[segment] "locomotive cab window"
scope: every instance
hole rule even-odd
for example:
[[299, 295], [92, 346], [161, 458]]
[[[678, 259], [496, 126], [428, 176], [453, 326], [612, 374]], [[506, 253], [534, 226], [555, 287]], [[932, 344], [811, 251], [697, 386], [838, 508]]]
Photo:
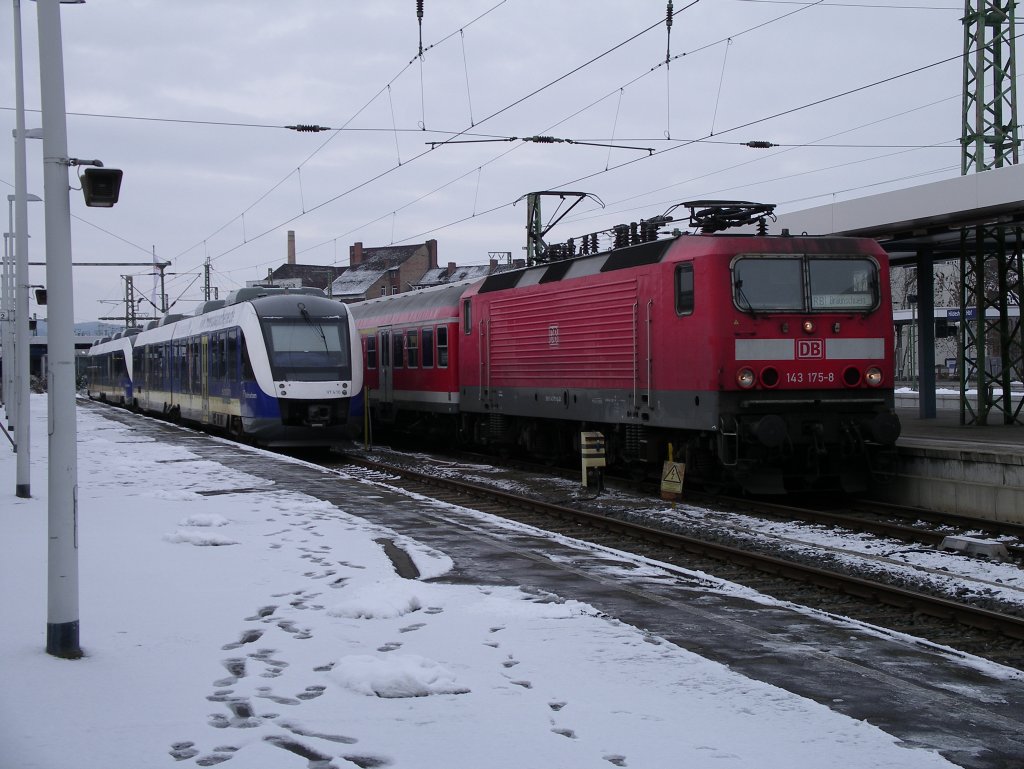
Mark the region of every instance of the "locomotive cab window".
[[873, 260], [863, 257], [831, 257], [751, 256], [736, 257], [732, 266], [733, 301], [738, 310], [752, 313], [765, 312], [827, 312], [846, 311], [863, 312], [873, 310], [878, 305], [878, 266]]
[[463, 325], [464, 333], [468, 335], [472, 332], [471, 301], [467, 299], [463, 301]]
[[694, 307], [694, 286], [693, 267], [692, 263], [679, 264], [676, 270], [675, 289], [675, 302], [677, 315], [689, 315], [693, 313]]
[[877, 270], [873, 261], [866, 259], [808, 259], [811, 310], [840, 311], [844, 310], [863, 311], [874, 309], [877, 301]]

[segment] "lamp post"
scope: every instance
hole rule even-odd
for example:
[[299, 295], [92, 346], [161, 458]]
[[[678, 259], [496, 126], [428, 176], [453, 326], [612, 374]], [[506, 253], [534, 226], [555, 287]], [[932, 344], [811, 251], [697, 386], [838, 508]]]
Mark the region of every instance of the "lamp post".
[[46, 241], [46, 281], [48, 288], [48, 404], [49, 408], [48, 507], [48, 606], [46, 652], [64, 658], [80, 658], [79, 630], [77, 509], [77, 432], [75, 408], [75, 371], [73, 325], [73, 293], [66, 113], [60, 11], [61, 0], [37, 0], [43, 140]]
[[[16, 412], [14, 449], [17, 455], [16, 470], [16, 497], [30, 498], [30, 366], [29, 317], [27, 231], [27, 202], [39, 202], [42, 198], [24, 191], [24, 151], [23, 124], [16, 131], [22, 138], [20, 152], [16, 146], [17, 166], [21, 166], [21, 174], [16, 167], [16, 194], [8, 195], [9, 213], [14, 238], [12, 242], [15, 259], [14, 282], [15, 311], [13, 399]], [[12, 207], [17, 211], [17, 222], [11, 212]]]
[[3, 376], [2, 382], [5, 413], [9, 429], [12, 425], [11, 421], [14, 402], [12, 397], [13, 389], [13, 327], [11, 322], [13, 318], [13, 272], [9, 241], [9, 233], [4, 233], [4, 251], [2, 275], [2, 285], [0, 285], [0, 328], [0, 344], [2, 348]]

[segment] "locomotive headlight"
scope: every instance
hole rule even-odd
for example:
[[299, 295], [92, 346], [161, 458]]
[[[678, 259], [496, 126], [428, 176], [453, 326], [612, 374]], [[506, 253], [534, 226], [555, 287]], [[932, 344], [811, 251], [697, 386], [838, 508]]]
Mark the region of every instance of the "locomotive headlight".
[[814, 333], [815, 329], [815, 323], [811, 320], [804, 320], [802, 324], [802, 329], [805, 333], [809, 334]]
[[749, 389], [755, 385], [755, 375], [753, 370], [749, 368], [742, 368], [737, 372], [736, 379], [738, 385], [744, 389]]
[[882, 382], [882, 373], [880, 369], [876, 367], [869, 367], [865, 373], [865, 380], [869, 386], [878, 387]]

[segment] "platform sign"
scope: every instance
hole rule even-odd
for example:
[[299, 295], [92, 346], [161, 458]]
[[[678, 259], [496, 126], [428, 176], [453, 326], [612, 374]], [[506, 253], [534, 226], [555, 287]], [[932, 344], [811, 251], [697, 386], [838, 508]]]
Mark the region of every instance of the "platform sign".
[[668, 500], [677, 500], [681, 498], [685, 472], [685, 463], [681, 463], [670, 461], [666, 461], [663, 466], [663, 470], [661, 484], [661, 498]]
[[[959, 321], [961, 318], [961, 313], [959, 308], [955, 309], [946, 309], [946, 317], [947, 321]], [[968, 320], [973, 320], [977, 318], [977, 308], [967, 308], [966, 316]]]

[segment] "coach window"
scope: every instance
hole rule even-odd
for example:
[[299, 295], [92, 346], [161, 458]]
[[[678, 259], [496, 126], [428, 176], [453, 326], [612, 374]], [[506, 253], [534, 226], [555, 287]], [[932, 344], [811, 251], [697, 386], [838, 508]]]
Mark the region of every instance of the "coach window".
[[406, 335], [406, 346], [407, 368], [417, 368], [419, 364], [419, 357], [418, 330], [409, 330]]
[[471, 300], [464, 300], [463, 305], [463, 326], [465, 334], [470, 334], [472, 331], [471, 304]]
[[399, 332], [395, 332], [392, 337], [392, 368], [399, 369], [403, 367], [404, 351], [404, 336]]
[[238, 329], [234, 328], [228, 331], [227, 344], [228, 370], [227, 369], [228, 376], [231, 381], [235, 381], [238, 377]]
[[438, 368], [447, 368], [449, 360], [448, 341], [448, 329], [444, 326], [437, 327], [437, 362]]
[[176, 350], [176, 378], [177, 388], [180, 390], [186, 389], [186, 383], [188, 370], [187, 361], [187, 343], [183, 340], [179, 340], [175, 342]]
[[200, 341], [196, 339], [191, 342], [192, 352], [191, 360], [192, 364], [191, 373], [191, 392], [196, 393], [201, 392], [202, 372], [202, 350]]
[[243, 379], [250, 381], [255, 379], [254, 370], [250, 358], [246, 342], [244, 335], [241, 336], [240, 355], [242, 367], [242, 375]]
[[377, 369], [377, 345], [375, 336], [369, 336], [365, 338], [367, 369]]
[[692, 263], [679, 264], [676, 270], [675, 297], [676, 313], [681, 316], [692, 314], [694, 309], [694, 286], [693, 267]]
[[433, 347], [434, 341], [434, 333], [432, 328], [424, 328], [421, 333], [422, 335], [422, 358], [421, 362], [423, 368], [432, 368], [434, 365], [434, 351]]

